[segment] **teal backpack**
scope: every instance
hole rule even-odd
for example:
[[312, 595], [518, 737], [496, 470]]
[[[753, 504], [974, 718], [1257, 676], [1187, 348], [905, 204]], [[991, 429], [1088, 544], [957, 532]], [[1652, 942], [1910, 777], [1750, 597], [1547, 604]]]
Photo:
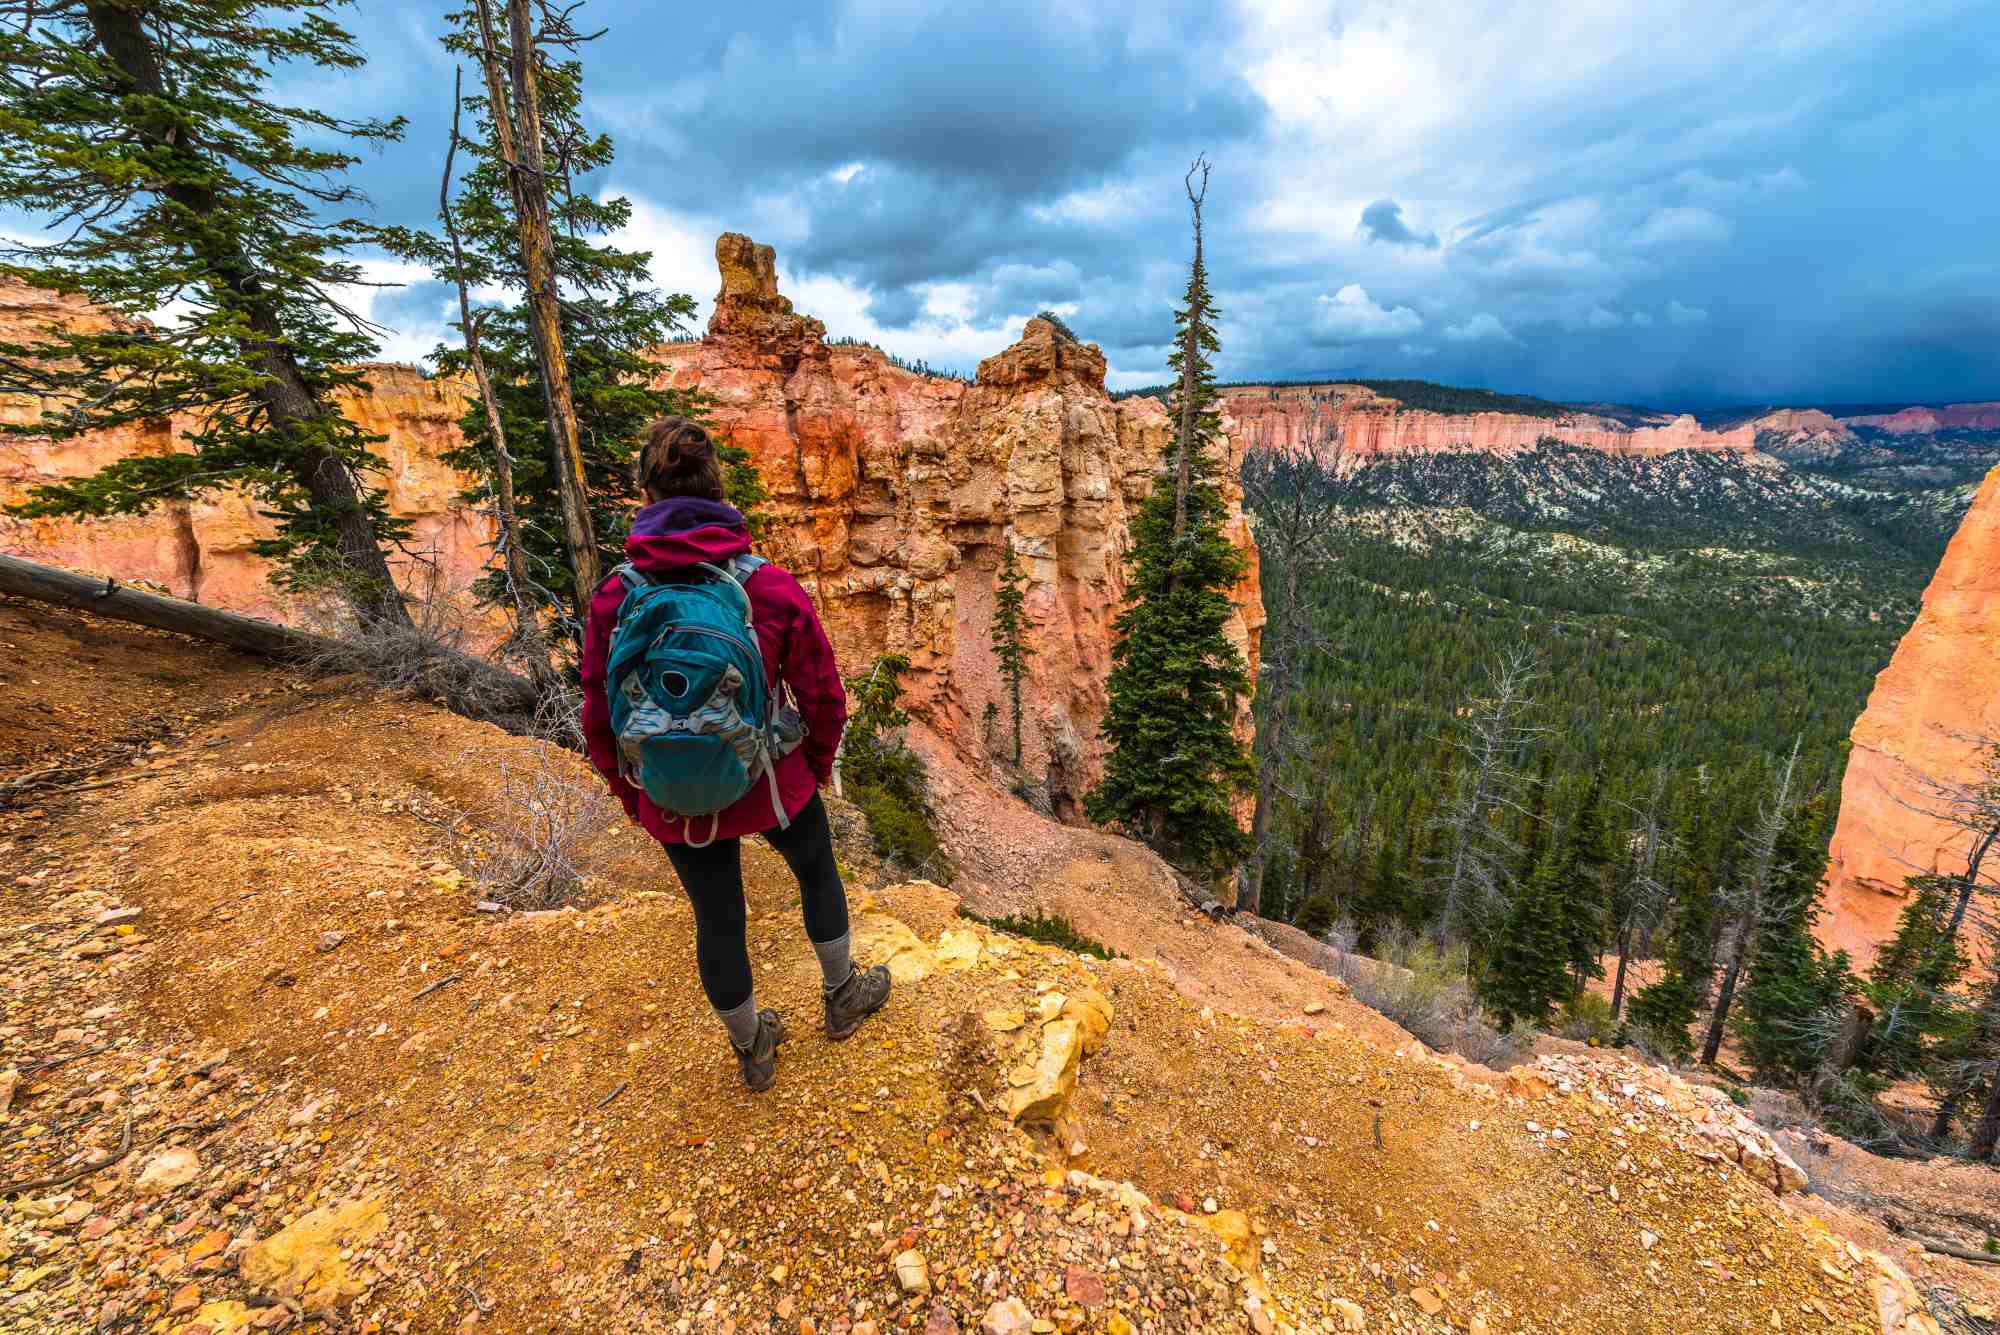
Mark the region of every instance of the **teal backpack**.
[[[745, 554], [722, 566], [705, 563], [688, 569], [694, 579], [657, 582], [627, 562], [614, 571], [627, 588], [612, 632], [605, 681], [622, 776], [643, 791], [656, 807], [686, 820], [691, 847], [713, 843], [721, 812], [745, 796], [761, 777], [768, 783], [778, 826], [788, 826], [775, 771], [775, 761], [798, 745], [804, 731], [794, 710], [780, 709], [768, 682], [745, 585], [764, 560]], [[694, 839], [695, 817], [711, 817], [707, 840]]]

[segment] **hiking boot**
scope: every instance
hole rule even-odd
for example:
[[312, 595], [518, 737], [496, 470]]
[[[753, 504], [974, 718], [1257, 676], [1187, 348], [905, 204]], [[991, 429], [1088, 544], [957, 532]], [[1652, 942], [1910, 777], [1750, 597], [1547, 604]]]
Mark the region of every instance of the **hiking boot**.
[[848, 978], [842, 985], [824, 994], [826, 1032], [829, 1039], [839, 1041], [851, 1036], [863, 1021], [886, 1003], [891, 989], [891, 978], [886, 965], [878, 964], [866, 970], [852, 969]]
[[752, 1092], [762, 1092], [770, 1087], [775, 1078], [778, 1048], [786, 1036], [782, 1019], [773, 1009], [765, 1008], [758, 1012], [759, 1028], [755, 1039], [749, 1049], [735, 1048], [744, 1082]]

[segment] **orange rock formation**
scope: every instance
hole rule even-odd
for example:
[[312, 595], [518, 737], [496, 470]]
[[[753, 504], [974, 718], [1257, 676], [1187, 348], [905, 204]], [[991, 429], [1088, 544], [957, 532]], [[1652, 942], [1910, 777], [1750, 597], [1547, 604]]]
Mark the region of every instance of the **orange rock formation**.
[[[250, 614], [295, 620], [300, 607], [269, 584], [269, 565], [252, 548], [274, 528], [242, 495], [226, 492], [194, 503], [172, 503], [146, 515], [88, 521], [22, 520], [0, 515], [0, 550], [26, 558], [154, 584], [180, 596]], [[391, 510], [415, 525], [410, 550], [437, 564], [443, 588], [463, 587], [477, 574], [491, 545], [491, 525], [457, 498], [463, 483], [437, 459], [460, 442], [457, 423], [465, 397], [456, 382], [428, 379], [411, 366], [379, 364], [367, 367], [368, 392], [343, 398], [343, 408], [364, 428], [388, 438], [378, 449], [388, 465], [382, 478]], [[29, 437], [0, 438], [0, 507], [23, 499], [34, 485], [92, 473], [120, 457], [181, 451], [193, 423], [178, 418], [60, 441]], [[50, 327], [104, 327], [105, 317], [81, 301], [12, 283], [0, 285], [0, 338], [32, 341]], [[0, 396], [0, 419], [13, 424], [39, 421], [46, 404], [25, 395]]]
[[[1104, 389], [1104, 356], [1036, 319], [1016, 345], [982, 362], [974, 384], [903, 371], [872, 347], [829, 347], [821, 322], [795, 313], [776, 287], [773, 251], [729, 233], [716, 245], [723, 286], [706, 339], [660, 349], [660, 382], [701, 389], [717, 427], [753, 454], [773, 497], [765, 550], [797, 573], [815, 596], [844, 663], [854, 672], [888, 651], [909, 656], [908, 703], [929, 732], [970, 760], [986, 756], [986, 706], [1006, 707], [988, 633], [1000, 543], [1013, 543], [1027, 579], [1032, 676], [1024, 699], [1024, 771], [1066, 815], [1099, 775], [1113, 620], [1123, 601], [1128, 517], [1151, 487], [1171, 430], [1164, 409], [1150, 398], [1114, 403]], [[216, 605], [286, 620], [298, 611], [268, 586], [269, 567], [250, 548], [270, 527], [239, 497], [229, 495], [136, 518], [83, 523], [0, 519], [0, 551], [153, 584]], [[447, 586], [467, 585], [490, 555], [491, 525], [457, 498], [464, 481], [438, 461], [457, 442], [465, 388], [401, 365], [368, 367], [370, 391], [344, 405], [364, 427], [383, 433], [390, 509], [415, 522], [421, 543], [434, 548]], [[184, 449], [185, 422], [61, 441], [0, 441], [0, 505], [23, 498], [34, 483], [88, 473], [124, 454]], [[0, 288], [0, 329], [14, 332], [98, 318], [86, 307], [22, 288]], [[1231, 484], [1231, 537], [1253, 554], [1252, 569], [1238, 589], [1232, 636], [1254, 667], [1263, 618], [1249, 528]], [[10, 421], [36, 420], [42, 405], [18, 399], [0, 404]]]
[[1827, 909], [1819, 933], [1829, 946], [1845, 947], [1865, 963], [1893, 930], [1908, 875], [1921, 871], [1964, 869], [1965, 835], [1922, 813], [1938, 804], [1921, 780], [1970, 782], [1977, 772], [1978, 737], [2000, 737], [2000, 468], [1987, 475], [1927, 590], [1918, 616], [1878, 679], [1854, 729], [1829, 867]]
[[[1151, 398], [1113, 402], [1104, 389], [1105, 357], [1039, 319], [1029, 322], [1019, 343], [981, 363], [973, 384], [903, 371], [872, 347], [828, 347], [820, 322], [795, 313], [777, 290], [773, 251], [728, 233], [716, 243], [722, 286], [705, 340], [661, 348], [662, 381], [707, 395], [709, 416], [732, 442], [750, 449], [773, 496], [768, 550], [807, 583], [850, 670], [887, 651], [909, 656], [908, 699], [919, 718], [968, 758], [985, 754], [986, 707], [1007, 708], [989, 641], [994, 581], [1002, 543], [1012, 542], [1027, 579], [1031, 679], [1024, 701], [1026, 774], [1043, 783], [1056, 810], [1068, 815], [1099, 771], [1113, 620], [1123, 600], [1128, 517], [1153, 484], [1171, 429], [1163, 408]], [[1254, 566], [1237, 591], [1232, 636], [1254, 666], [1263, 616]], [[1254, 553], [1238, 490], [1230, 485], [1232, 539]], [[1237, 474], [1241, 447], [1234, 447], [1229, 476]]]
[[1224, 391], [1225, 404], [1253, 445], [1292, 449], [1309, 440], [1332, 442], [1350, 458], [1413, 450], [1509, 453], [1531, 449], [1545, 438], [1619, 454], [1656, 455], [1684, 449], [1743, 452], [1755, 449], [1757, 425], [1745, 423], [1719, 432], [1703, 429], [1691, 415], [1658, 415], [1637, 428], [1611, 418], [1580, 412], [1551, 418], [1499, 412], [1448, 414], [1412, 408], [1358, 384], [1331, 383], [1317, 386], [1235, 387]]

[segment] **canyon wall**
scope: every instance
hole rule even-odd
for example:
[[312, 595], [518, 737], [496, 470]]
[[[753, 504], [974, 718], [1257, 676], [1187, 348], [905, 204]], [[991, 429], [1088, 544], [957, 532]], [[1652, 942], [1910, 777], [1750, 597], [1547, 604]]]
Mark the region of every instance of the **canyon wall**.
[[1840, 419], [1845, 425], [1875, 428], [1893, 434], [1933, 434], [1955, 430], [1990, 431], [2000, 430], [2000, 401], [1951, 404], [1940, 408], [1910, 407], [1888, 414], [1854, 416]]
[[[308, 609], [269, 584], [270, 567], [252, 548], [275, 528], [243, 494], [224, 492], [191, 502], [166, 504], [145, 515], [81, 521], [0, 517], [0, 552], [157, 586], [178, 596], [254, 615], [297, 621]], [[342, 396], [342, 408], [365, 429], [387, 437], [377, 448], [387, 466], [377, 482], [387, 490], [390, 509], [414, 525], [410, 554], [394, 560], [406, 585], [429, 585], [416, 575], [416, 563], [435, 567], [441, 588], [463, 588], [479, 572], [491, 547], [492, 525], [458, 498], [463, 483], [438, 458], [460, 442], [457, 422], [465, 397], [457, 382], [429, 379], [410, 366], [378, 364], [366, 367], [367, 392]], [[58, 441], [40, 437], [0, 437], [0, 507], [24, 500], [34, 485], [89, 474], [121, 457], [185, 451], [194, 422], [179, 417]], [[105, 329], [107, 320], [80, 300], [17, 284], [0, 284], [0, 339], [34, 341], [49, 327]], [[0, 396], [0, 421], [26, 425], [42, 419], [45, 402], [19, 394]]]
[[[908, 655], [907, 703], [929, 732], [967, 758], [984, 762], [1012, 732], [989, 638], [995, 578], [1002, 543], [1012, 543], [1027, 581], [1031, 678], [1024, 696], [1024, 776], [1068, 816], [1102, 770], [1101, 722], [1115, 618], [1124, 598], [1128, 519], [1151, 487], [1172, 432], [1164, 409], [1150, 398], [1113, 402], [1104, 389], [1104, 356], [1041, 320], [1030, 321], [1019, 343], [981, 363], [975, 383], [907, 372], [873, 347], [829, 346], [821, 323], [795, 312], [776, 287], [772, 250], [728, 234], [716, 246], [723, 285], [706, 338], [659, 349], [659, 383], [701, 390], [717, 430], [751, 451], [772, 494], [764, 551], [796, 573], [814, 596], [849, 673], [890, 652]], [[82, 522], [0, 518], [0, 551], [156, 586], [214, 605], [294, 621], [306, 610], [268, 585], [269, 568], [250, 548], [270, 527], [241, 496], [228, 494], [140, 517]], [[403, 366], [368, 366], [368, 390], [343, 405], [360, 424], [382, 435], [390, 509], [413, 522], [447, 587], [464, 588], [489, 557], [491, 525], [457, 498], [465, 482], [439, 461], [458, 442], [465, 387]], [[34, 484], [88, 473], [123, 455], [183, 450], [190, 423], [175, 421], [59, 442], [33, 437], [0, 441], [0, 505], [23, 499]], [[82, 305], [14, 286], [0, 289], [0, 328], [9, 336], [101, 318]], [[1254, 561], [1237, 590], [1231, 636], [1254, 668], [1263, 618], [1250, 533], [1232, 481], [1230, 535]], [[0, 404], [9, 422], [37, 421], [44, 405], [18, 397]], [[1238, 475], [1241, 433], [1233, 433], [1230, 477]], [[1247, 701], [1238, 726], [1249, 736]]]
[[[710, 421], [734, 443], [750, 450], [772, 495], [766, 551], [797, 574], [813, 595], [850, 672], [888, 651], [909, 656], [908, 699], [917, 716], [968, 758], [999, 752], [1009, 710], [990, 644], [994, 583], [1003, 544], [1012, 544], [1027, 581], [1031, 681], [1024, 696], [1024, 773], [1046, 792], [1057, 813], [1069, 816], [1102, 767], [1100, 738], [1114, 619], [1124, 598], [1128, 521], [1154, 483], [1171, 431], [1165, 410], [1151, 398], [1114, 402], [1104, 390], [1104, 355], [1043, 320], [1031, 320], [1016, 345], [980, 363], [974, 383], [922, 376], [895, 366], [873, 347], [828, 346], [821, 323], [795, 312], [777, 289], [772, 250], [730, 233], [716, 244], [722, 284], [706, 339], [660, 349], [661, 383], [702, 392]], [[1263, 615], [1249, 530], [1234, 482], [1229, 487], [1231, 538], [1253, 555], [1252, 567], [1234, 594], [1232, 637], [1254, 668]], [[1238, 475], [1242, 434], [1235, 432], [1229, 477]]]
[[1331, 383], [1311, 386], [1243, 386], [1223, 390], [1224, 409], [1237, 420], [1251, 445], [1292, 450], [1311, 442], [1318, 452], [1356, 458], [1414, 450], [1510, 453], [1531, 449], [1544, 439], [1621, 454], [1656, 455], [1686, 449], [1748, 453], [1756, 447], [1756, 426], [1750, 422], [1719, 431], [1704, 430], [1691, 415], [1654, 414], [1638, 426], [1581, 411], [1550, 418], [1494, 411], [1446, 413], [1414, 408], [1358, 384]]
[[1829, 946], [1844, 947], [1865, 963], [1892, 932], [1904, 899], [1905, 878], [1917, 872], [1963, 870], [1967, 837], [1923, 812], [1939, 805], [1923, 781], [1971, 783], [1979, 775], [1978, 737], [2000, 737], [2000, 467], [1987, 475], [1924, 595], [1921, 611], [1876, 682], [1853, 732], [1829, 866], [1827, 908], [1819, 932]]

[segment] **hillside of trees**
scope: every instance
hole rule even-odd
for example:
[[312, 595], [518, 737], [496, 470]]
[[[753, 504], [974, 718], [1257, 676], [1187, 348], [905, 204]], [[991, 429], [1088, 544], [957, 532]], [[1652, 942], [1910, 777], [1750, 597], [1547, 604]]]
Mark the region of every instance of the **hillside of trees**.
[[[1286, 751], [1262, 885], [1262, 911], [1379, 951], [1421, 935], [1458, 951], [1488, 1008], [1504, 1020], [1549, 1024], [1612, 959], [1656, 959], [1687, 974], [1677, 995], [1619, 987], [1617, 1024], [1652, 1023], [1655, 1047], [1686, 1050], [1702, 1044], [1715, 981], [1733, 948], [1769, 926], [1744, 897], [1798, 902], [1788, 946], [1764, 954], [1820, 968], [1803, 936], [1813, 894], [1779, 895], [1780, 872], [1811, 888], [1810, 849], [1822, 859], [1839, 794], [1847, 733], [1904, 629], [1971, 494], [1964, 488], [1877, 490], [1752, 458], [1688, 452], [1641, 460], [1549, 443], [1519, 456], [1411, 453], [1293, 477], [1290, 490], [1325, 489], [1324, 540], [1298, 561], [1265, 559], [1266, 606], [1283, 607], [1287, 578], [1298, 580], [1299, 626], [1278, 628], [1295, 677], [1282, 728]], [[1283, 522], [1267, 476], [1251, 477], [1261, 530]], [[1272, 702], [1263, 700], [1259, 724], [1270, 733]]]

